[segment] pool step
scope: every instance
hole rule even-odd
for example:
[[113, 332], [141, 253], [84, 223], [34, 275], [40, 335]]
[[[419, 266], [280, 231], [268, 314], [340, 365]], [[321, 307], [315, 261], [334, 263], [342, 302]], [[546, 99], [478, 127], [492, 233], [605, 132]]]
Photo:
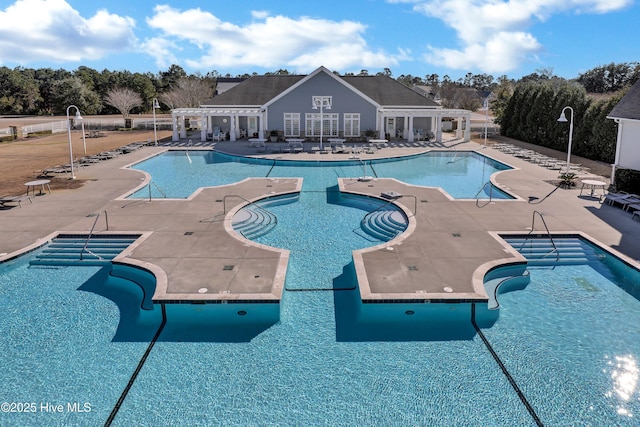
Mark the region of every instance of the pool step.
[[135, 241], [139, 236], [124, 235], [122, 236], [99, 236], [101, 235], [92, 236], [87, 242], [87, 236], [70, 236], [60, 235], [55, 238], [30, 261], [30, 265], [39, 266], [88, 265], [92, 266], [109, 264], [113, 258], [114, 258]]
[[381, 209], [367, 214], [361, 223], [362, 230], [374, 238], [384, 241], [391, 240], [406, 229], [408, 224], [405, 216], [398, 209]]
[[516, 237], [507, 237], [503, 239], [521, 254], [527, 258], [529, 265], [570, 264], [585, 264], [600, 260], [602, 256], [590, 245], [577, 237], [553, 237], [553, 244], [548, 236], [540, 237], [531, 237], [520, 236]]
[[277, 219], [274, 214], [256, 205], [252, 204], [245, 207], [234, 216], [232, 223], [234, 229], [248, 239], [252, 240], [260, 237], [270, 232], [277, 224]]

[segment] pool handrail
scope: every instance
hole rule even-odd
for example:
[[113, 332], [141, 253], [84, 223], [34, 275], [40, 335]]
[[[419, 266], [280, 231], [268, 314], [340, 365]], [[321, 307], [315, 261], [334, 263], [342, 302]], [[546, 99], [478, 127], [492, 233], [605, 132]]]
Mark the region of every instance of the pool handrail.
[[149, 193], [149, 201], [153, 200], [152, 199], [151, 188], [152, 183], [158, 191], [165, 197], [163, 198], [167, 198], [166, 192], [165, 194], [156, 183], [152, 181], [149, 181], [148, 187]]
[[556, 253], [556, 261], [559, 261], [560, 253], [557, 248], [551, 233], [550, 232], [542, 213], [536, 210], [534, 210], [532, 214], [532, 223], [530, 232], [527, 235], [527, 239], [535, 230], [535, 223], [536, 213], [540, 218], [546, 231], [546, 233], [549, 238], [552, 245], [553, 249], [543, 256], [542, 258], [544, 258], [548, 255], [554, 252]]
[[[83, 260], [83, 253], [87, 252], [92, 255], [97, 257], [99, 259], [103, 259], [102, 257], [92, 252], [91, 250], [87, 249], [88, 244], [94, 232], [97, 222], [101, 216], [101, 212], [98, 212], [89, 233], [86, 238], [83, 246], [80, 252], [80, 260]], [[106, 210], [104, 210], [106, 225], [106, 230], [109, 231], [108, 219], [108, 215]]]
[[490, 179], [483, 184], [474, 197], [476, 200], [476, 206], [479, 207], [479, 195], [484, 189], [488, 184], [490, 188], [489, 194], [489, 198], [485, 204], [484, 203], [483, 207], [492, 202], [493, 190], [494, 187]]

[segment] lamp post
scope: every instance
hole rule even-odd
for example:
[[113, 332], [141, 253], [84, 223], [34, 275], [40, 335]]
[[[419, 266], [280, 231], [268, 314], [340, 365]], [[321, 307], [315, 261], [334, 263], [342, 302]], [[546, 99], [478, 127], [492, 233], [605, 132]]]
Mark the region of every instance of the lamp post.
[[153, 98], [153, 102], [152, 106], [153, 112], [154, 135], [154, 142], [157, 147], [157, 135], [156, 116], [156, 109], [160, 108], [159, 102], [158, 102], [157, 98]]
[[70, 116], [69, 114], [72, 107], [76, 109], [76, 113], [74, 119], [77, 120], [83, 120], [79, 110], [77, 106], [71, 105], [66, 109], [67, 121], [68, 134], [69, 152], [70, 156], [71, 174], [71, 179], [75, 179], [73, 160], [72, 146], [71, 135], [71, 127]]
[[570, 110], [571, 114], [569, 132], [569, 139], [567, 156], [567, 160], [565, 173], [569, 173], [570, 167], [570, 160], [572, 143], [573, 123], [574, 115], [574, 111], [571, 106], [567, 106], [563, 108], [563, 109], [559, 118], [558, 117], [558, 122], [566, 122], [568, 121], [565, 115], [565, 110]]
[[323, 108], [331, 109], [332, 105], [332, 96], [312, 96], [312, 109], [320, 109], [320, 150], [323, 151]]

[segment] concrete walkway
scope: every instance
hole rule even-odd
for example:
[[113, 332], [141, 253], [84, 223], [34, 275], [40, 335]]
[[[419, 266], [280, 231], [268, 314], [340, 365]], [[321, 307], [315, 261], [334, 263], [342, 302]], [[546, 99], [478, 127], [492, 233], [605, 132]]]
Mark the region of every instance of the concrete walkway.
[[[277, 302], [282, 295], [289, 252], [258, 245], [243, 238], [231, 228], [231, 217], [245, 202], [239, 198], [224, 198], [229, 194], [240, 194], [247, 200], [299, 191], [302, 183], [297, 179], [252, 179], [226, 186], [201, 189], [186, 200], [130, 200], [121, 196], [145, 185], [148, 179], [143, 173], [125, 167], [169, 148], [149, 147], [77, 170], [77, 177], [89, 180], [82, 189], [61, 191], [34, 197], [34, 201], [15, 208], [0, 210], [0, 253], [6, 253], [0, 260], [10, 258], [24, 250], [43, 245], [59, 232], [88, 233], [95, 220], [94, 214], [107, 211], [109, 229], [101, 217], [96, 228], [98, 234], [120, 233], [140, 234], [141, 238], [114, 262], [140, 266], [152, 271], [158, 280], [154, 301], [218, 301], [231, 300]], [[622, 209], [601, 204], [598, 199], [579, 195], [581, 189], [553, 189], [558, 173], [475, 142], [465, 143], [450, 139], [441, 144], [415, 143], [391, 144], [373, 154], [359, 154], [363, 159], [407, 155], [435, 149], [475, 150], [516, 168], [494, 175], [494, 183], [520, 199], [491, 201], [453, 200], [439, 189], [412, 186], [392, 179], [378, 179], [367, 182], [342, 178], [339, 183], [341, 191], [378, 196], [387, 190], [406, 195], [397, 201], [411, 219], [409, 230], [391, 242], [353, 253], [362, 298], [366, 300], [487, 300], [481, 281], [488, 270], [503, 263], [523, 262], [522, 258], [496, 237], [496, 233], [528, 233], [535, 210], [542, 214], [552, 233], [582, 233], [605, 245], [630, 262], [640, 259], [640, 224]], [[248, 156], [322, 160], [346, 160], [350, 154], [306, 152], [295, 154], [257, 150], [244, 141], [216, 143], [216, 150]], [[202, 148], [183, 141], [172, 145]], [[544, 231], [537, 222], [536, 231]]]

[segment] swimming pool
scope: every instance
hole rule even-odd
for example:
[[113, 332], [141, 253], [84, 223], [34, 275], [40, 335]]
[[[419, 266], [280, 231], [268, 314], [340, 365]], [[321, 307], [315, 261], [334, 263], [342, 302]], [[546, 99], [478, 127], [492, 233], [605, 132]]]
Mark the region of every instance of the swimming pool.
[[493, 173], [510, 169], [509, 166], [475, 152], [435, 151], [417, 155], [386, 159], [338, 161], [303, 161], [239, 157], [213, 151], [169, 151], [132, 166], [133, 169], [145, 171], [151, 176], [152, 183], [131, 194], [131, 198], [187, 198], [198, 188], [228, 184], [252, 177], [305, 177], [307, 181], [318, 181], [335, 186], [338, 178], [353, 178], [365, 176], [376, 178], [392, 177], [414, 185], [440, 187], [452, 197], [459, 199], [512, 199], [513, 197], [498, 188], [491, 186], [489, 180]]
[[[361, 307], [357, 290], [338, 286], [333, 290], [291, 290], [284, 293], [280, 322], [270, 325], [244, 324], [241, 316], [228, 316], [226, 323], [216, 318], [212, 305], [167, 304], [165, 326], [160, 306], [140, 311], [141, 292], [137, 286], [109, 275], [109, 267], [33, 268], [27, 264], [37, 251], [0, 265], [0, 308], [4, 315], [0, 327], [0, 359], [4, 368], [0, 373], [4, 401], [36, 404], [34, 412], [3, 411], [0, 415], [1, 424], [94, 425], [110, 420], [115, 425], [204, 424], [247, 425], [282, 424], [308, 424], [535, 425], [535, 421], [494, 358], [496, 353], [540, 421], [547, 425], [635, 425], [640, 408], [637, 361], [640, 350], [637, 327], [640, 321], [640, 302], [637, 298], [638, 273], [610, 255], [585, 265], [570, 264], [529, 267], [531, 277], [526, 289], [500, 294], [500, 319], [490, 328], [482, 328], [487, 345], [469, 321], [437, 324], [423, 316], [428, 307], [420, 304], [376, 304], [377, 316], [373, 319], [358, 315]], [[353, 271], [346, 267], [336, 282], [350, 283]], [[118, 323], [124, 321], [133, 326], [118, 333]], [[51, 405], [63, 405], [63, 413], [51, 413]], [[622, 288], [614, 283], [624, 277]], [[124, 390], [129, 391], [118, 405]]]
[[[94, 425], [111, 422], [115, 425], [207, 424], [244, 425], [284, 424], [377, 425], [535, 425], [537, 420], [549, 425], [634, 425], [639, 410], [635, 367], [639, 351], [634, 340], [640, 302], [629, 293], [619, 291], [620, 277], [638, 284], [637, 273], [608, 256], [595, 258], [601, 264], [542, 266], [530, 269], [530, 283], [523, 290], [500, 294], [500, 316], [491, 328], [482, 328], [484, 341], [470, 319], [449, 315], [455, 308], [448, 304], [375, 304], [363, 310], [348, 249], [334, 247], [348, 239], [348, 245], [371, 245], [353, 236], [329, 241], [326, 248], [305, 258], [308, 243], [296, 241], [301, 229], [317, 239], [325, 236], [324, 218], [344, 217], [347, 229], [361, 218], [362, 208], [334, 205], [336, 211], [325, 211], [328, 196], [334, 195], [335, 180], [311, 175], [306, 177], [299, 205], [321, 210], [299, 214], [288, 205], [278, 206], [279, 227], [256, 240], [270, 245], [292, 248], [293, 256], [277, 323], [254, 322], [230, 304], [168, 304], [141, 311], [142, 292], [137, 285], [109, 275], [109, 268], [88, 267], [30, 268], [28, 261], [39, 251], [0, 265], [0, 360], [5, 368], [0, 374], [1, 383], [10, 385], [3, 397], [8, 402], [36, 403], [37, 413], [0, 413], [2, 424]], [[63, 404], [64, 413], [44, 412], [45, 403]], [[72, 411], [89, 404], [90, 412]], [[118, 328], [123, 321], [131, 328]]]

